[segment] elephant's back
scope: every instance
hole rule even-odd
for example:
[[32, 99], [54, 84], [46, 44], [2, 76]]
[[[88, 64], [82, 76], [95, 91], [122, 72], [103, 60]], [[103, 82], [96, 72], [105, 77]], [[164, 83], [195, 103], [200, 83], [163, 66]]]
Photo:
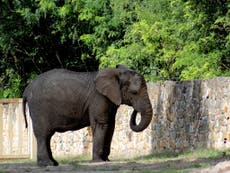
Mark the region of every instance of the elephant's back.
[[83, 81], [88, 81], [87, 79], [94, 76], [93, 74], [95, 74], [98, 72], [78, 72], [72, 71], [65, 69], [55, 69], [48, 71], [41, 74], [36, 77], [32, 82], [33, 83], [41, 83], [53, 81], [67, 80], [69, 79]]
[[71, 95], [79, 93], [82, 89], [90, 86], [93, 85], [93, 81], [97, 73], [95, 72], [76, 72], [64, 69], [54, 69], [49, 71], [48, 71], [39, 75], [34, 79], [32, 81], [26, 88], [23, 95], [29, 99], [37, 97], [45, 97], [43, 98], [52, 97], [50, 96], [59, 98], [58, 97], [62, 96], [62, 97]]

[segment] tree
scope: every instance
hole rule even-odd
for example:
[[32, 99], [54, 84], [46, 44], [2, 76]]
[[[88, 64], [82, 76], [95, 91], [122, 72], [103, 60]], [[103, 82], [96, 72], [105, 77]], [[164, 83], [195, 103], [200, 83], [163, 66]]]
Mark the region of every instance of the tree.
[[[122, 36], [121, 28], [119, 27], [120, 23], [114, 23], [110, 21], [112, 14], [112, 10], [110, 7], [110, 1], [106, 0], [78, 0], [66, 0], [59, 1], [53, 0], [29, 1], [14, 0], [10, 1], [2, 1], [1, 7], [0, 38], [0, 53], [2, 56], [0, 70], [2, 85], [2, 97], [18, 97], [22, 94], [23, 89], [30, 79], [43, 72], [53, 68], [65, 68], [80, 71], [88, 71], [97, 70], [99, 63], [97, 57], [105, 51], [107, 45], [114, 41]], [[16, 83], [17, 87], [13, 87], [14, 79], [18, 79]], [[18, 87], [19, 92], [15, 92]]]
[[90, 71], [105, 67], [112, 66], [123, 63], [138, 71], [144, 75], [148, 81], [169, 80], [185, 80], [197, 78], [198, 79], [230, 75], [230, 20], [229, 1], [225, 0], [160, 0], [156, 1], [148, 0], [61, 0], [43, 0], [37, 1], [29, 0], [25, 1], [19, 0], [2, 0], [0, 6], [0, 79], [1, 83], [0, 88], [0, 97], [20, 97], [25, 86], [28, 82], [38, 74], [53, 68], [65, 68], [78, 71]]
[[185, 80], [197, 78], [208, 78], [228, 74], [229, 68], [229, 13], [227, 1], [211, 1], [211, 3], [206, 1], [184, 0], [161, 0], [157, 1], [145, 0], [136, 7], [137, 20], [131, 27], [127, 28], [124, 39], [119, 46], [112, 44], [108, 49], [105, 55], [101, 57], [101, 66], [113, 65], [118, 62], [123, 62], [142, 72], [148, 80], [163, 80], [167, 79], [174, 80]]

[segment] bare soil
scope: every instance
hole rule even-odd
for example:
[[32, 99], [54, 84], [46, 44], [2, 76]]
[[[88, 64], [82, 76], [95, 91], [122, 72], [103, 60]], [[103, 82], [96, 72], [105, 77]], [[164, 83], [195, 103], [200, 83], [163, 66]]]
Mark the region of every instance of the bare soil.
[[21, 163], [14, 161], [0, 162], [0, 173], [25, 173], [23, 172], [32, 173], [39, 173], [43, 172], [54, 173], [85, 173], [116, 173], [114, 172], [123, 173], [150, 173], [161, 172], [159, 173], [174, 172], [203, 173], [230, 173], [230, 162], [229, 158], [207, 159], [188, 160], [182, 159], [172, 159], [167, 160], [163, 161], [144, 161], [140, 160], [136, 161], [122, 161], [102, 162], [94, 163], [89, 161], [73, 162], [66, 163], [64, 162], [59, 165], [61, 166], [53, 167], [38, 167], [35, 162]]

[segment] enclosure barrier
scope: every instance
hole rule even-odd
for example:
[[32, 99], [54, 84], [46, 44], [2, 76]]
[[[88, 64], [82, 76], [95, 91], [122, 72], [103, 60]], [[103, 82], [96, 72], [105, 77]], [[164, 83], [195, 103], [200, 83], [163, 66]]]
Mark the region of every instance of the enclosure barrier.
[[33, 158], [35, 153], [35, 139], [33, 135], [32, 129], [32, 125], [30, 119], [28, 119], [28, 123], [29, 123], [28, 129], [25, 128], [25, 123], [24, 118], [22, 112], [22, 99], [16, 98], [18, 99], [0, 99], [0, 159], [22, 158]]
[[[185, 150], [197, 148], [201, 147], [204, 148], [223, 149], [230, 148], [230, 77], [205, 80], [197, 80], [178, 82], [167, 81], [163, 83], [148, 83], [148, 90], [152, 104], [154, 116], [151, 123], [147, 129], [140, 133], [132, 132], [129, 126], [129, 121], [132, 110], [132, 108], [124, 105], [120, 106], [116, 118], [116, 125], [111, 148], [111, 157], [129, 157], [147, 155], [159, 151], [170, 151], [181, 152]], [[33, 136], [31, 121], [28, 115], [29, 126], [26, 130], [22, 110], [22, 99], [2, 99], [0, 102], [0, 159], [11, 158], [32, 158], [36, 157], [36, 150], [35, 139]], [[56, 133], [53, 137], [51, 143], [51, 147], [55, 157], [83, 155], [92, 153], [92, 133], [89, 127], [78, 131], [62, 133]]]

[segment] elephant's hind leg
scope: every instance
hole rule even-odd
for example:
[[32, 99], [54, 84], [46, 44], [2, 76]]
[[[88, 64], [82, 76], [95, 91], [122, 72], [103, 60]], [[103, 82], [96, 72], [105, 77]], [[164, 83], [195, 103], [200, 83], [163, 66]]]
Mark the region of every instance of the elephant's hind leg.
[[54, 132], [52, 132], [47, 138], [46, 142], [48, 154], [50, 159], [53, 163], [53, 166], [58, 166], [59, 165], [57, 161], [53, 158], [51, 149], [50, 144], [51, 137], [53, 136]]
[[50, 140], [53, 134], [53, 133], [46, 134], [42, 134], [36, 135], [36, 132], [35, 134], [37, 141], [37, 160], [38, 166], [58, 166], [58, 162], [55, 160], [53, 158], [50, 146]]

